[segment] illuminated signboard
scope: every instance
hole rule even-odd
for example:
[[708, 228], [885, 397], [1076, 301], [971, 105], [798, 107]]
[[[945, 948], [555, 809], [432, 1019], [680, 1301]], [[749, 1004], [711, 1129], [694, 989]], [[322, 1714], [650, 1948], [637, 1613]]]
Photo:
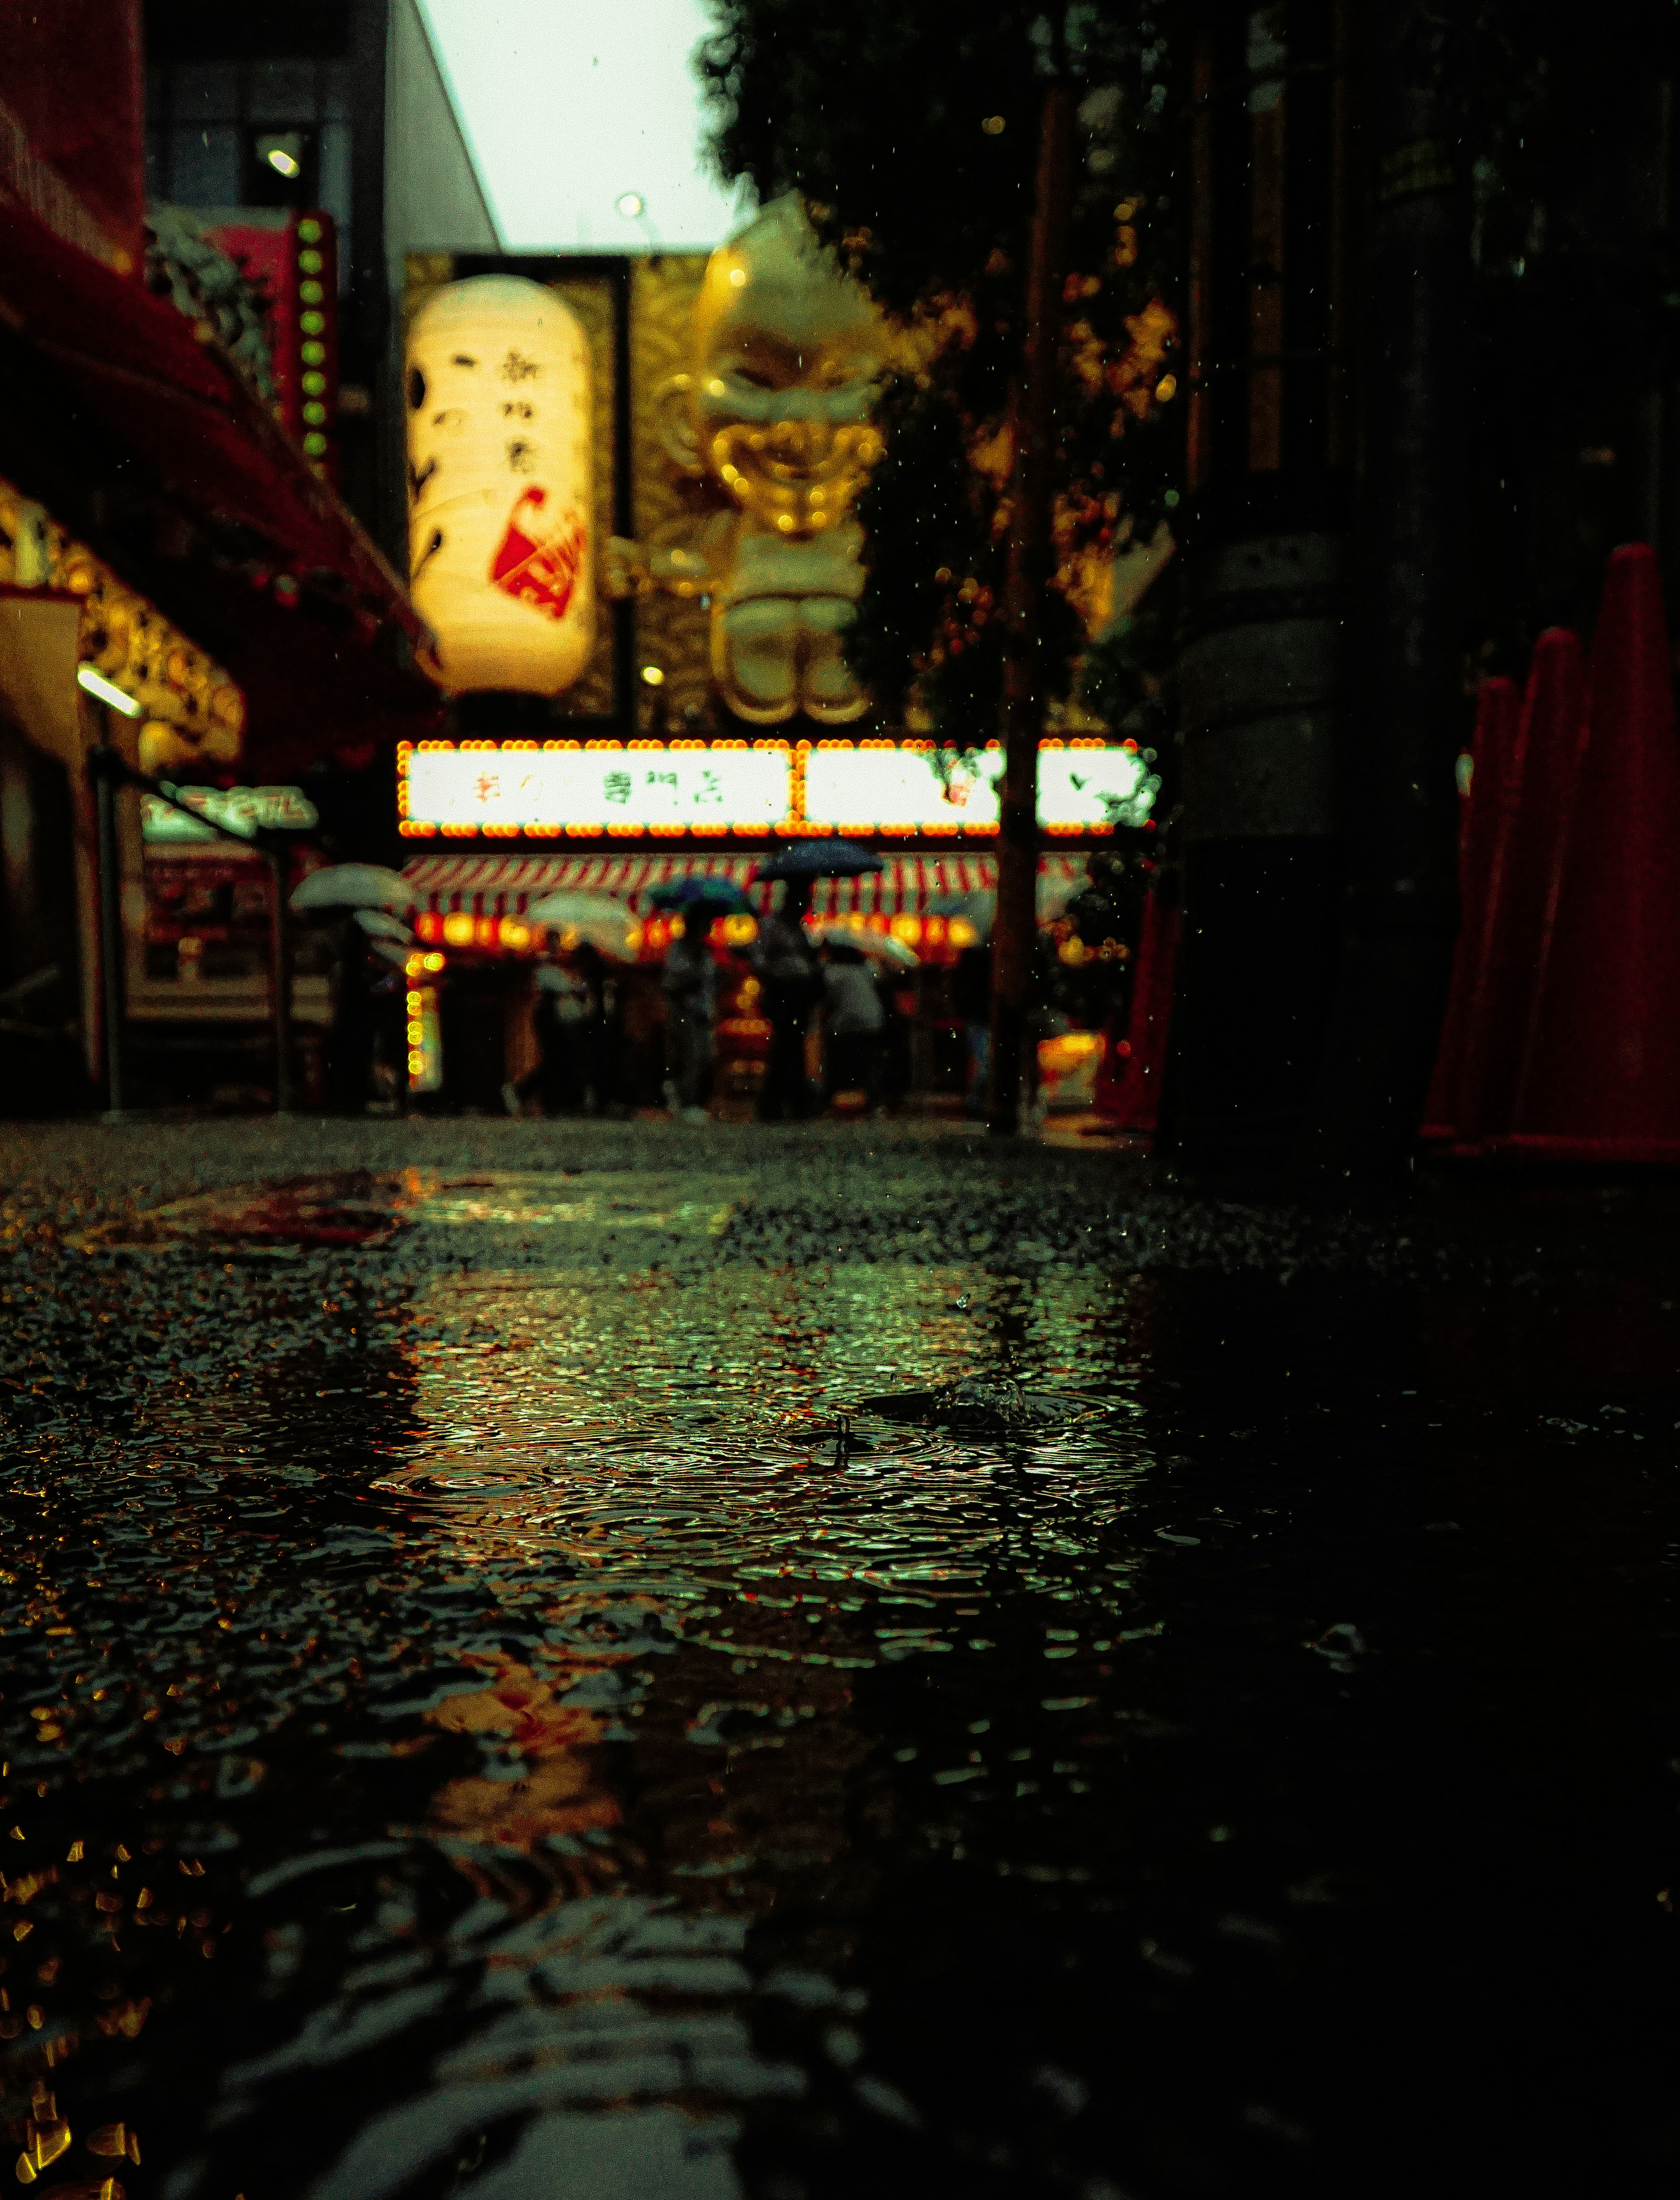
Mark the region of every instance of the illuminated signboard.
[[650, 745], [625, 748], [419, 747], [407, 759], [405, 832], [612, 831], [766, 834], [789, 816], [793, 767], [785, 743], [741, 748]]
[[[915, 746], [822, 744], [805, 759], [804, 816], [808, 824], [840, 831], [904, 831], [992, 834], [998, 828], [1004, 757], [997, 746], [969, 753]], [[1103, 831], [1119, 824], [1142, 824], [1157, 783], [1137, 750], [1093, 743], [1078, 746], [1045, 746], [1039, 752], [1038, 813], [1040, 824], [1051, 831]]]
[[[935, 751], [930, 744], [825, 740], [794, 752], [781, 740], [735, 746], [641, 741], [626, 746], [477, 743], [460, 748], [431, 742], [399, 750], [405, 835], [737, 836], [839, 833], [912, 837], [994, 836], [998, 828], [1002, 751], [994, 745], [972, 752]], [[1092, 836], [1144, 823], [1159, 782], [1136, 749], [1095, 742], [1044, 745], [1039, 757], [1039, 822], [1048, 833]]]
[[805, 758], [805, 821], [836, 830], [869, 830], [882, 827], [922, 831], [992, 833], [999, 819], [998, 783], [1004, 766], [1001, 750], [989, 747], [968, 758], [945, 751], [940, 769], [932, 747], [873, 746], [858, 749], [846, 742], [819, 746]]
[[214, 843], [222, 838], [204, 818], [247, 839], [260, 829], [311, 830], [319, 822], [318, 812], [298, 787], [236, 787], [224, 790], [212, 787], [186, 787], [172, 789], [175, 800], [199, 816], [184, 815], [183, 810], [146, 793], [142, 795], [142, 834], [144, 844]]

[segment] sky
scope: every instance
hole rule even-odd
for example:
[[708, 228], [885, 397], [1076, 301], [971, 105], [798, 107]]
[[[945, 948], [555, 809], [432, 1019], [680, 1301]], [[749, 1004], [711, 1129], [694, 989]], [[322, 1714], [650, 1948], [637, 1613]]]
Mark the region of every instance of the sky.
[[702, 113], [689, 58], [711, 22], [700, 0], [419, 0], [502, 239], [509, 249], [696, 249], [716, 245], [735, 225], [735, 199], [701, 167]]

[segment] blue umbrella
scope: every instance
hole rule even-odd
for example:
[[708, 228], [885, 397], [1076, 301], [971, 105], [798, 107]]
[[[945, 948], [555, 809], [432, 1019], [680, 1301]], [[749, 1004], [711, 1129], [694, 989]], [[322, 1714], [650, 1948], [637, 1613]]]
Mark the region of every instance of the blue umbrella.
[[757, 877], [762, 880], [783, 880], [852, 877], [881, 871], [886, 868], [882, 859], [859, 845], [843, 840], [830, 839], [797, 842], [758, 869]]
[[650, 906], [662, 910], [683, 909], [702, 902], [725, 914], [753, 913], [753, 904], [735, 881], [725, 876], [694, 875], [658, 885], [648, 890], [644, 898]]

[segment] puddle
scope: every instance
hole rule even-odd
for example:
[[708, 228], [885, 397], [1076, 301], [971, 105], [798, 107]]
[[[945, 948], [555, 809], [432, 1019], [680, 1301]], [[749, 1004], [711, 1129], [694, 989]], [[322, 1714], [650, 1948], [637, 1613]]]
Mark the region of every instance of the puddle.
[[[1645, 1409], [1569, 1419], [1544, 1401], [1455, 1393], [1426, 1307], [1339, 1282], [1319, 1292], [1112, 1273], [1072, 1259], [770, 1258], [796, 1224], [741, 1173], [392, 1171], [183, 1199], [85, 1238], [73, 1272], [176, 1333], [194, 1305], [221, 1341], [166, 1364], [125, 1419], [20, 1425], [0, 1466], [6, 1628], [0, 1638], [0, 2123], [38, 2173], [38, 2190], [84, 2200], [114, 2176], [134, 2200], [807, 2200], [909, 2191], [1069, 2199], [1347, 2191], [1353, 2143], [1390, 2088], [1419, 2099], [1408, 1996], [1432, 1997], [1449, 2044], [1542, 2009], [1533, 1920], [1558, 1915], [1560, 1854], [1589, 1854], [1619, 1904], [1566, 1962], [1592, 2009], [1666, 1922], [1670, 1606], [1680, 1530]], [[1666, 2031], [1607, 2022], [1606, 2059], [1657, 2087]], [[1520, 2089], [1480, 2124], [1518, 2160]], [[1464, 2106], [1449, 2076], [1423, 2119]]]

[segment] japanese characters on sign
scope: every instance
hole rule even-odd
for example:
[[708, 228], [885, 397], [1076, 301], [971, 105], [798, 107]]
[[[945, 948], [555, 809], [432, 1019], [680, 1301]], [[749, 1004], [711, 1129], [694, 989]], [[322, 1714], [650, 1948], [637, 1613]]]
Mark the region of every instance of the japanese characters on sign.
[[172, 789], [177, 801], [198, 816], [189, 816], [171, 803], [143, 793], [141, 799], [143, 841], [146, 845], [176, 843], [214, 843], [221, 837], [213, 828], [214, 824], [248, 838], [260, 829], [311, 830], [319, 822], [318, 813], [299, 787], [236, 787], [226, 790], [196, 786]]
[[578, 826], [768, 832], [787, 820], [793, 767], [787, 750], [779, 746], [752, 749], [448, 749], [423, 747], [413, 752], [407, 767], [408, 823], [446, 828], [564, 828]]
[[[898, 746], [825, 743], [795, 754], [780, 741], [752, 747], [640, 743], [631, 746], [423, 746], [406, 753], [405, 834], [691, 833], [759, 836], [780, 831], [898, 834], [996, 834], [1003, 757], [997, 747], [935, 752], [925, 742]], [[1039, 822], [1048, 833], [1098, 834], [1144, 822], [1159, 783], [1135, 749], [1095, 744], [1045, 747], [1039, 755]]]

